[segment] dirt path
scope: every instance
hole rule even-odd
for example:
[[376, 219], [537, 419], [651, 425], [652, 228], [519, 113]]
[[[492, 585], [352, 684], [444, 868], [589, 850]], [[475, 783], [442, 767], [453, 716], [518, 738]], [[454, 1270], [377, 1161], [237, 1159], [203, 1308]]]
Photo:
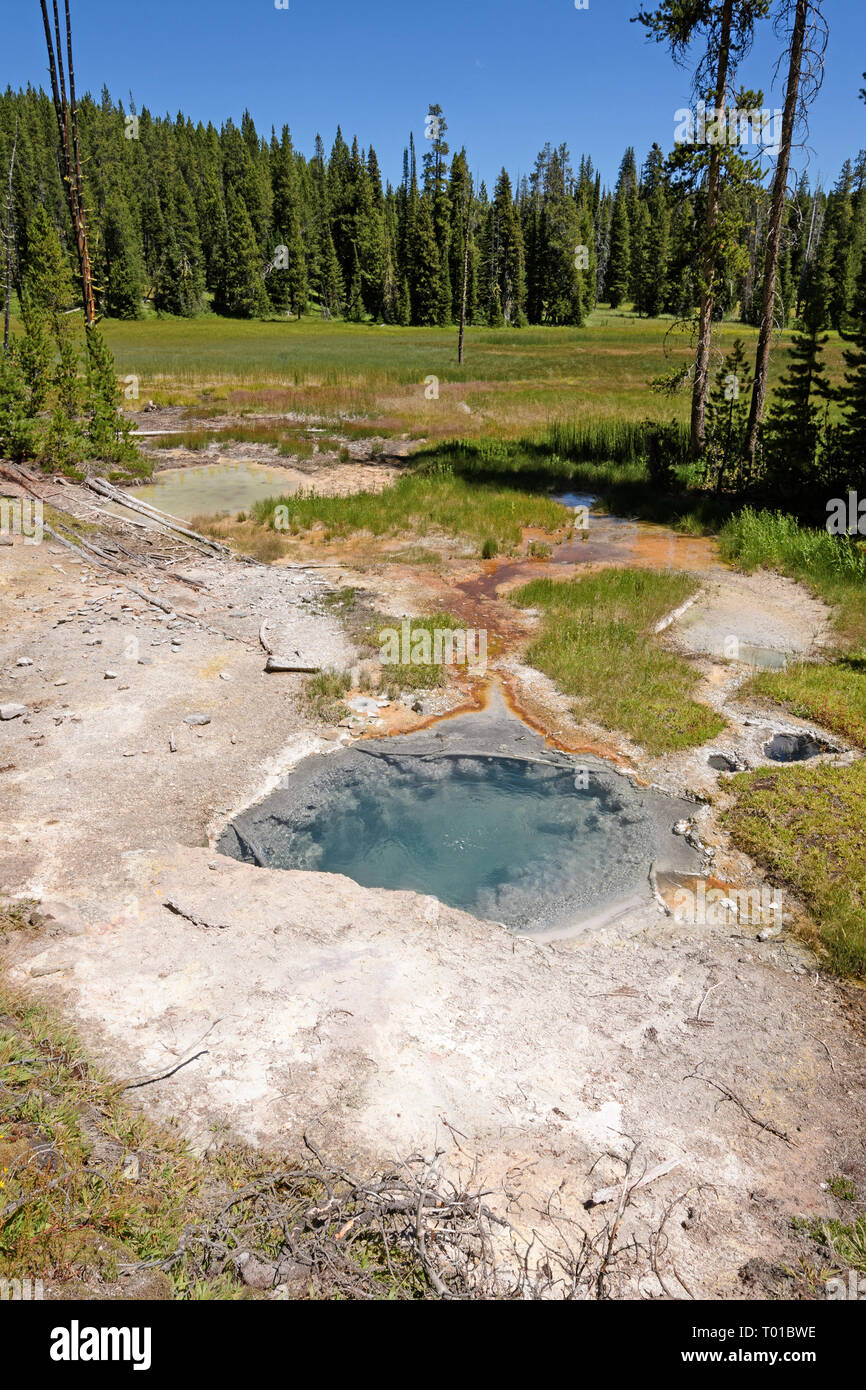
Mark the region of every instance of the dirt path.
[[[332, 748], [299, 703], [302, 677], [266, 675], [258, 634], [264, 617], [278, 641], [320, 664], [348, 665], [353, 652], [322, 597], [326, 583], [351, 582], [350, 570], [294, 570], [206, 558], [176, 540], [150, 538], [103, 516], [101, 540], [141, 551], [129, 563], [139, 587], [170, 607], [168, 614], [131, 595], [123, 580], [48, 543], [0, 548], [0, 704], [24, 704], [27, 713], [0, 723], [0, 890], [65, 903], [5, 946], [10, 980], [62, 1008], [116, 1077], [181, 1070], [135, 1094], [151, 1110], [176, 1117], [197, 1144], [213, 1143], [214, 1129], [291, 1154], [306, 1128], [331, 1152], [383, 1157], [442, 1148], [442, 1164], [465, 1168], [478, 1156], [482, 1179], [512, 1192], [511, 1216], [531, 1228], [552, 1191], [567, 1217], [588, 1230], [604, 1215], [583, 1210], [591, 1191], [620, 1178], [635, 1143], [639, 1168], [676, 1160], [677, 1168], [635, 1196], [622, 1231], [645, 1248], [672, 1202], [665, 1270], [677, 1273], [696, 1296], [743, 1296], [739, 1271], [753, 1256], [777, 1265], [797, 1261], [791, 1216], [833, 1216], [834, 1200], [822, 1184], [838, 1170], [866, 1180], [863, 1012], [856, 994], [816, 974], [808, 953], [787, 936], [760, 941], [754, 928], [679, 924], [653, 902], [592, 935], [537, 945], [413, 894], [366, 890], [339, 876], [264, 871], [215, 857], [211, 841], [229, 814], [258, 797], [307, 752]], [[773, 603], [809, 641], [821, 640], [820, 613], [794, 602], [787, 589], [718, 576], [699, 621], [672, 634], [672, 641], [703, 640], [728, 625], [732, 603], [762, 611], [769, 637]], [[620, 1295], [663, 1292], [647, 1258], [623, 1261], [615, 1280]], [[689, 790], [699, 756], [641, 768], [672, 790]], [[706, 686], [731, 700], [738, 673], [706, 656]], [[533, 675], [506, 651], [501, 667], [528, 701]], [[534, 694], [550, 725], [567, 715], [537, 680]], [[401, 603], [420, 583], [403, 572], [395, 585]], [[730, 674], [730, 691], [712, 683], [715, 668]], [[64, 489], [70, 507], [89, 505], [76, 489]], [[635, 750], [619, 749], [641, 771]]]

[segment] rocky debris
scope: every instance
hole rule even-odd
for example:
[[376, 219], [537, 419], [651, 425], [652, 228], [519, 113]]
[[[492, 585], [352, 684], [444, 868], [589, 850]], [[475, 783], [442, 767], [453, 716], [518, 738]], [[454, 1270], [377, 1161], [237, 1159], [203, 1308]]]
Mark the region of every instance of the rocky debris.
[[190, 726], [205, 726], [211, 724], [211, 716], [201, 713], [192, 713], [184, 717], [183, 722]]
[[28, 711], [26, 705], [9, 703], [9, 704], [0, 705], [0, 720], [5, 721], [10, 721], [25, 716]]
[[275, 1298], [296, 1300], [310, 1297], [310, 1268], [290, 1257], [284, 1257], [279, 1262], [276, 1272], [276, 1285], [274, 1293]]
[[34, 664], [32, 659], [25, 657], [21, 657], [16, 662], [16, 666], [20, 668], [33, 666]]

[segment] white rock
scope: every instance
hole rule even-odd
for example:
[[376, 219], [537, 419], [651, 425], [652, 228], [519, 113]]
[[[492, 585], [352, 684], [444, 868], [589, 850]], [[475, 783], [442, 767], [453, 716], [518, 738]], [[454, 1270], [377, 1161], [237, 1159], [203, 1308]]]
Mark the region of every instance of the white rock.
[[129, 1154], [124, 1158], [122, 1169], [122, 1176], [124, 1180], [132, 1182], [138, 1181], [140, 1174], [140, 1162], [137, 1154]]
[[68, 959], [58, 959], [60, 960], [38, 962], [30, 966], [30, 975], [35, 978], [68, 971], [74, 970], [74, 963]]
[[779, 926], [763, 928], [758, 934], [757, 939], [762, 942], [776, 938], [781, 934], [782, 928]]

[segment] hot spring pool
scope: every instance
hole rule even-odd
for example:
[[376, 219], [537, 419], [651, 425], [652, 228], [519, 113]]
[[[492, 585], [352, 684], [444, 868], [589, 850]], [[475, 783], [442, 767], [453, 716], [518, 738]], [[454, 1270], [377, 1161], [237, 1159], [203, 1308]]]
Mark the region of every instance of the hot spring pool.
[[219, 838], [220, 852], [265, 867], [343, 874], [365, 887], [412, 890], [473, 914], [524, 931], [566, 926], [651, 893], [649, 879], [652, 864], [694, 870], [699, 856], [672, 833], [672, 825], [688, 811], [687, 804], [638, 787], [600, 761], [582, 762], [547, 749], [540, 738], [511, 716], [484, 714], [454, 719], [432, 731], [367, 743], [328, 756], [308, 758], [263, 802], [238, 816]]

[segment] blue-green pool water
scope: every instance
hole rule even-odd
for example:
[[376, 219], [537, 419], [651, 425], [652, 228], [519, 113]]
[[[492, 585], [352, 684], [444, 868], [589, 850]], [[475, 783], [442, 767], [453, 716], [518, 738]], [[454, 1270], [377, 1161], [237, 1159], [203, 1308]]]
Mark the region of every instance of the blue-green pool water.
[[355, 749], [349, 754], [325, 759], [297, 784], [287, 777], [286, 788], [238, 818], [223, 832], [221, 851], [262, 866], [342, 874], [369, 888], [410, 889], [481, 917], [526, 930], [569, 922], [647, 890], [649, 870], [658, 853], [658, 815], [647, 811], [650, 796], [613, 772], [580, 772], [571, 767], [497, 756], [365, 756]]

